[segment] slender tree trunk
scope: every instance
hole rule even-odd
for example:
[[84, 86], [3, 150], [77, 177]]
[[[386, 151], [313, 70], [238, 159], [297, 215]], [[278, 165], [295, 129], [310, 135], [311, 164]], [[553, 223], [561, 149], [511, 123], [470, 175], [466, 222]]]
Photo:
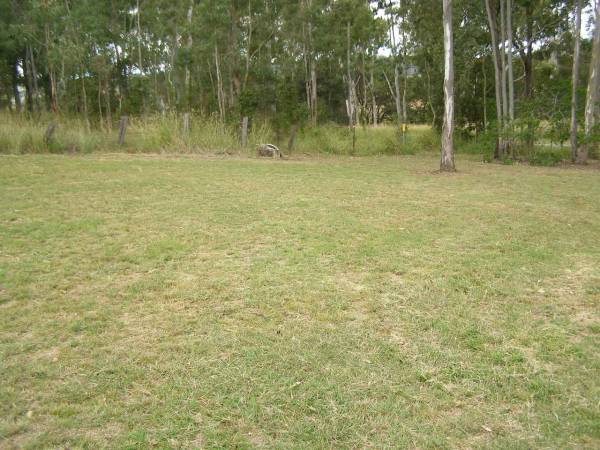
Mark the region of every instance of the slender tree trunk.
[[99, 118], [99, 123], [102, 129], [103, 127], [104, 129], [104, 119], [102, 111], [102, 85], [100, 76], [98, 76], [97, 97], [98, 110]]
[[508, 92], [508, 137], [507, 144], [513, 158], [514, 157], [513, 134], [513, 124], [515, 119], [514, 102], [514, 83], [513, 60], [513, 41], [512, 18], [512, 0], [506, 0], [506, 27], [507, 49]]
[[140, 4], [140, 0], [137, 0], [136, 5], [136, 22], [137, 34], [138, 66], [140, 73], [143, 73], [142, 52], [142, 41], [140, 21], [141, 9]]
[[402, 49], [403, 61], [402, 76], [403, 80], [402, 99], [402, 125], [403, 138], [405, 142], [406, 137], [407, 125], [407, 101], [406, 97], [407, 91], [407, 69], [406, 42], [406, 36], [404, 27], [404, 23], [402, 23]]
[[580, 40], [581, 20], [582, 0], [577, 0], [576, 5], [574, 29], [573, 31], [575, 40], [574, 47], [574, 51], [572, 71], [572, 84], [571, 107], [571, 117], [570, 136], [571, 154], [572, 162], [575, 162], [577, 158], [577, 131], [578, 127], [577, 120], [577, 93], [580, 65]]
[[454, 68], [453, 45], [452, 16], [452, 0], [443, 0], [443, 17], [444, 39], [444, 98], [445, 102], [443, 128], [442, 133], [442, 142], [440, 168], [441, 171], [455, 171], [453, 143], [454, 97]]
[[370, 73], [370, 81], [372, 100], [372, 122], [375, 127], [378, 125], [378, 116], [376, 94], [374, 80], [373, 68], [371, 68]]
[[482, 57], [482, 61], [483, 83], [483, 90], [482, 94], [483, 100], [483, 128], [484, 132], [487, 132], [487, 77], [485, 65], [485, 57]]
[[502, 137], [503, 122], [502, 89], [502, 80], [500, 59], [498, 49], [498, 34], [496, 24], [496, 15], [490, 4], [490, 0], [485, 0], [486, 9], [492, 44], [492, 51], [494, 64], [495, 82], [496, 111], [497, 123], [497, 130], [498, 136], [494, 156], [495, 159], [499, 159], [504, 153], [504, 143]]
[[30, 65], [30, 74], [32, 82], [33, 92], [33, 102], [35, 106], [36, 113], [39, 114], [41, 111], [39, 95], [38, 82], [38, 76], [32, 47], [29, 44], [27, 47], [28, 49]]
[[[311, 58], [310, 70], [311, 76], [311, 87], [310, 91], [311, 95], [311, 115], [313, 127], [317, 125], [318, 116], [317, 103], [317, 82], [316, 63], [313, 55]], [[309, 31], [310, 29], [310, 23], [309, 25]], [[310, 36], [310, 30], [309, 33]]]
[[251, 49], [253, 33], [252, 18], [251, 2], [252, 1], [248, 0], [248, 18], [247, 37], [247, 41], [245, 59], [245, 70], [242, 87], [242, 91], [245, 91], [247, 84], [249, 76], [252, 54]]
[[180, 106], [182, 98], [180, 80], [178, 75], [178, 71], [176, 71], [176, 64], [178, 48], [178, 44], [179, 38], [177, 30], [175, 32], [171, 38], [170, 60], [169, 81], [174, 91], [175, 101], [175, 105], [176, 107]]
[[349, 126], [352, 128], [354, 127], [354, 110], [353, 87], [353, 82], [351, 70], [351, 38], [350, 31], [351, 27], [350, 22], [347, 22], [347, 69], [348, 99], [347, 110], [349, 122]]
[[365, 62], [365, 51], [363, 48], [361, 51], [361, 74], [362, 94], [361, 115], [364, 121], [364, 124], [367, 125], [369, 121], [368, 112], [367, 114], [368, 108], [368, 97], [367, 82]]
[[108, 78], [105, 82], [105, 93], [104, 91], [105, 102], [106, 118], [107, 128], [109, 132], [112, 131], [112, 118], [111, 103], [110, 88], [109, 81]]
[[29, 46], [26, 46], [25, 53], [25, 57], [23, 58], [24, 64], [24, 72], [26, 92], [26, 100], [28, 113], [31, 114], [33, 113], [33, 101], [34, 93], [32, 77], [31, 65], [29, 55]]
[[241, 86], [239, 62], [239, 51], [237, 47], [239, 31], [239, 15], [234, 2], [232, 2], [230, 9], [230, 16], [229, 43], [229, 77], [230, 81], [229, 85], [230, 95], [230, 107], [232, 108], [237, 104], [241, 90]]
[[[305, 84], [305, 90], [307, 110], [309, 119], [312, 121], [312, 109], [311, 100], [312, 98], [311, 91], [310, 74], [308, 52], [308, 46], [306, 42], [303, 45], [304, 72]], [[303, 34], [305, 34], [304, 29], [304, 24], [303, 27]]]
[[394, 69], [394, 76], [395, 96], [394, 94], [396, 108], [398, 129], [402, 136], [404, 133], [404, 127], [402, 107], [401, 84], [400, 76], [400, 72], [398, 63], [396, 62]]
[[355, 154], [356, 138], [355, 122], [356, 112], [356, 100], [355, 102], [356, 95], [353, 78], [352, 79], [351, 62], [350, 54], [351, 56], [351, 24], [348, 20], [347, 25], [347, 71], [348, 93], [348, 100], [347, 109], [349, 120], [349, 124], [352, 134], [352, 154]]
[[219, 111], [219, 115], [221, 122], [224, 122], [225, 116], [225, 100], [224, 96], [222, 76], [221, 77], [220, 60], [218, 51], [218, 47], [215, 43], [215, 48], [214, 50], [216, 71], [217, 85], [217, 96]]
[[503, 118], [502, 127], [503, 157], [508, 151], [507, 139], [508, 117], [508, 103], [507, 80], [506, 45], [506, 15], [505, 0], [500, 0], [500, 38], [501, 40], [500, 45], [501, 49], [500, 53], [501, 59], [501, 75], [502, 109], [502, 114]]
[[[192, 26], [194, 0], [190, 0], [190, 3], [188, 8], [187, 17], [188, 29], [187, 46], [188, 54], [190, 53], [193, 45]], [[191, 95], [191, 73], [189, 65], [189, 62], [186, 62], [185, 69], [184, 82], [186, 94], [186, 105], [189, 110]]]
[[11, 76], [12, 76], [12, 83], [13, 93], [15, 104], [15, 109], [17, 113], [21, 113], [21, 98], [19, 90], [19, 85], [18, 81], [19, 75], [19, 67], [18, 62], [14, 62], [13, 69]]
[[506, 15], [506, 23], [507, 49], [507, 59], [508, 81], [508, 117], [511, 122], [515, 120], [514, 103], [514, 83], [513, 60], [513, 41], [512, 18], [512, 0], [507, 0]]
[[[137, 33], [137, 39], [138, 43], [137, 48], [138, 52], [138, 64], [140, 73], [141, 81], [141, 86], [143, 82], [144, 69], [142, 57], [142, 38], [140, 20], [141, 13], [140, 4], [140, 0], [137, 0], [136, 6], [137, 8], [136, 21]], [[142, 91], [142, 108], [144, 112], [146, 112], [147, 106], [145, 93]]]
[[[307, 22], [302, 24], [304, 41], [303, 46], [303, 52], [305, 71], [305, 80], [306, 98], [309, 118], [313, 126], [316, 126], [317, 122], [317, 84], [316, 63], [313, 48], [313, 38], [312, 33], [313, 29], [313, 25], [310, 19]], [[312, 0], [303, 0], [302, 5], [305, 11], [312, 6]]]
[[82, 90], [82, 103], [84, 119], [86, 127], [86, 128], [89, 132], [90, 129], [90, 124], [88, 112], [87, 95], [87, 93], [85, 83], [84, 70], [82, 66], [80, 69], [81, 84]]
[[436, 111], [433, 105], [432, 96], [431, 77], [428, 63], [426, 61], [425, 66], [427, 77], [427, 89], [428, 101], [432, 115], [432, 119], [431, 126], [432, 129], [435, 129], [436, 120], [437, 114], [436, 116]]
[[56, 83], [53, 66], [50, 61], [50, 30], [49, 25], [47, 22], [44, 27], [44, 31], [46, 54], [46, 58], [47, 72], [49, 76], [50, 86], [50, 106], [53, 113], [57, 113], [58, 111], [57, 94]]
[[585, 113], [585, 128], [586, 144], [579, 147], [576, 162], [579, 164], [586, 164], [589, 152], [589, 147], [593, 145], [590, 141], [596, 125], [597, 125], [600, 96], [600, 2], [597, 2], [595, 9], [595, 27], [593, 35], [592, 50], [592, 58], [590, 64], [590, 72], [587, 90]]
[[[527, 2], [525, 10], [525, 20], [526, 49], [520, 51], [521, 58], [523, 63], [524, 71], [524, 97], [527, 102], [533, 98], [533, 2]], [[526, 145], [530, 150], [533, 146], [534, 142], [534, 128], [530, 119], [527, 126], [528, 130], [526, 140]]]

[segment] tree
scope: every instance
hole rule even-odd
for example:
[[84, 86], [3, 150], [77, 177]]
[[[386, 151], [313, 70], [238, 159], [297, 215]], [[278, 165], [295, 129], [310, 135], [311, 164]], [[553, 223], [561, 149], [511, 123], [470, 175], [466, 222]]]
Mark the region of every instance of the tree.
[[572, 161], [575, 162], [577, 158], [577, 131], [578, 127], [577, 120], [577, 91], [580, 66], [580, 36], [581, 22], [582, 0], [576, 0], [576, 4], [574, 30], [573, 29], [575, 39], [574, 46], [572, 72], [572, 83], [571, 106], [571, 122], [570, 133], [571, 155]]
[[443, 0], [444, 60], [444, 105], [444, 117], [442, 135], [442, 141], [440, 171], [455, 171], [453, 143], [454, 115], [454, 72], [452, 14], [452, 0]]
[[586, 143], [578, 149], [576, 160], [577, 164], [586, 164], [589, 154], [589, 148], [592, 144], [592, 135], [598, 122], [600, 95], [600, 1], [596, 0], [595, 11], [595, 26], [593, 34], [592, 50], [592, 54], [586, 100], [585, 113], [585, 133]]

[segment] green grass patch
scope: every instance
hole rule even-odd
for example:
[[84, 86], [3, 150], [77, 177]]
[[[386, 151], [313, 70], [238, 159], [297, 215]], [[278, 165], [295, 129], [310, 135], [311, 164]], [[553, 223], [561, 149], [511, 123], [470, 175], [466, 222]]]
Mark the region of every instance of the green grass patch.
[[596, 448], [600, 446], [600, 245], [600, 185], [597, 171], [483, 164], [458, 158], [458, 174], [436, 174], [437, 158], [424, 156], [272, 160], [94, 154], [86, 156], [33, 155], [0, 157], [0, 448], [399, 448]]

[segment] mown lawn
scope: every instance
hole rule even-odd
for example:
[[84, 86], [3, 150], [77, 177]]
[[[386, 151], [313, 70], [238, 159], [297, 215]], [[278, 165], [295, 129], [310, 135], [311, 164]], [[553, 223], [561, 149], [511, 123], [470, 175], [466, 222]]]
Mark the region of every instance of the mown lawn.
[[437, 159], [424, 156], [280, 161], [95, 155], [86, 157], [48, 156], [0, 157], [0, 448], [358, 448], [371, 447], [600, 448], [600, 171], [491, 165], [458, 160], [460, 172], [454, 175], [433, 174]]

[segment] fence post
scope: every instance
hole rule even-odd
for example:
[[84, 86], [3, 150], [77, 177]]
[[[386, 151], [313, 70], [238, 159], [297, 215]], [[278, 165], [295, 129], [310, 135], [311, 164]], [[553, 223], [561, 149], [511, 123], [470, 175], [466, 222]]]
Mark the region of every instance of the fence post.
[[288, 151], [290, 155], [293, 150], [297, 132], [299, 128], [299, 124], [296, 123], [292, 125], [290, 137], [288, 143]]
[[242, 120], [241, 140], [241, 144], [244, 149], [247, 146], [248, 134], [248, 117], [244, 116]]
[[119, 145], [123, 145], [125, 141], [125, 137], [128, 119], [128, 116], [122, 116], [120, 120], [119, 130], [118, 143]]
[[185, 133], [189, 133], [190, 129], [190, 113], [186, 112], [183, 116], [183, 130]]
[[43, 140], [45, 145], [49, 145], [51, 141], [57, 125], [56, 124], [55, 122], [50, 122], [45, 132]]

